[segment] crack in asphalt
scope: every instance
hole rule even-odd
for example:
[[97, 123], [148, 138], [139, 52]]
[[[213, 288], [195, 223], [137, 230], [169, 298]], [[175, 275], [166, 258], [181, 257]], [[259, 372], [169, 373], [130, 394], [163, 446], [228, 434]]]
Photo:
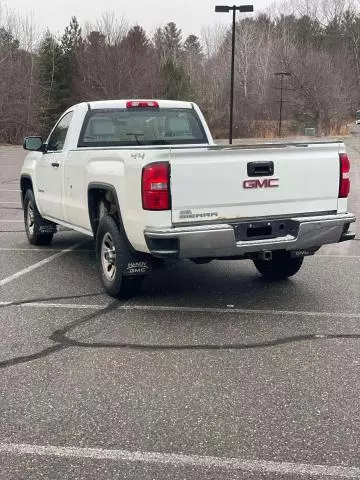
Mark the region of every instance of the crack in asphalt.
[[[331, 340], [335, 340], [339, 339], [343, 340], [360, 339], [360, 334], [317, 334], [297, 335], [259, 342], [247, 343], [213, 344], [154, 344], [123, 342], [86, 342], [77, 340], [69, 337], [69, 333], [81, 325], [88, 323], [106, 314], [116, 310], [120, 306], [125, 305], [117, 300], [113, 300], [110, 304], [104, 306], [104, 308], [95, 312], [83, 316], [69, 323], [62, 328], [56, 330], [47, 338], [56, 344], [31, 354], [11, 358], [0, 362], [0, 368], [3, 369], [13, 366], [30, 362], [38, 359], [47, 357], [53, 354], [72, 347], [79, 348], [114, 349], [122, 349], [144, 351], [166, 351], [205, 350], [209, 351], [213, 350], [217, 351], [232, 350], [246, 350], [268, 348], [284, 345], [308, 341]], [[84, 298], [90, 296], [101, 295], [102, 293], [96, 294], [87, 294], [76, 296], [67, 296], [48, 298], [40, 298], [24, 301], [12, 302], [8, 305], [4, 305], [0, 306], [3, 308], [44, 301]]]
[[7, 180], [4, 180], [0, 181], [0, 184], [4, 185], [8, 185], [13, 184], [16, 182], [19, 182], [19, 178], [18, 177], [16, 178], [11, 179]]
[[0, 309], [5, 308], [11, 306], [20, 306], [22, 305], [48, 301], [50, 302], [62, 300], [80, 299], [84, 298], [93, 297], [104, 295], [104, 292], [97, 292], [93, 293], [90, 293], [78, 295], [68, 295], [52, 297], [38, 297], [28, 300], [11, 301], [10, 303], [0, 304]]
[[[23, 356], [15, 357], [5, 360], [0, 362], [0, 368], [3, 369], [8, 368], [12, 366], [31, 362], [35, 360], [49, 356], [60, 351], [68, 348], [72, 346], [71, 342], [65, 343], [56, 342], [56, 344], [52, 346], [46, 348], [35, 353]], [[102, 310], [94, 312], [70, 323], [65, 328], [66, 331], [70, 331], [77, 326], [95, 319], [103, 314], [107, 313], [114, 309], [118, 305], [118, 301], [115, 301], [108, 305]], [[53, 333], [48, 339], [52, 340]]]
[[247, 343], [215, 344], [169, 344], [163, 345], [127, 343], [109, 342], [96, 342], [90, 343], [74, 340], [59, 332], [54, 332], [49, 338], [63, 345], [87, 348], [118, 348], [132, 350], [154, 351], [173, 350], [240, 350], [265, 348], [312, 340], [329, 339], [360, 339], [360, 334], [314, 334], [285, 337], [267, 341], [255, 343]]

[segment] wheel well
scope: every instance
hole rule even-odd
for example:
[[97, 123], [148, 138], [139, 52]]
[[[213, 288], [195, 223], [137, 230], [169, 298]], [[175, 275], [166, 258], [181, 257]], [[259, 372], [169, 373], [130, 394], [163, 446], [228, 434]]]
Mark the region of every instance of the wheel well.
[[26, 176], [22, 176], [20, 181], [21, 195], [22, 205], [23, 205], [26, 192], [29, 189], [33, 191], [33, 186], [31, 178]]
[[119, 225], [120, 219], [120, 214], [117, 200], [116, 195], [112, 190], [105, 187], [104, 188], [98, 187], [100, 188], [93, 188], [89, 189], [88, 194], [88, 205], [90, 222], [95, 237], [99, 224], [100, 220], [104, 214], [112, 216]]

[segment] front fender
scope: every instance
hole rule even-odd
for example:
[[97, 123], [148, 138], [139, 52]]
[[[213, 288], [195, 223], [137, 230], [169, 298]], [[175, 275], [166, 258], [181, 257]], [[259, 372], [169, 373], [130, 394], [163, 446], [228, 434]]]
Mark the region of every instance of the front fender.
[[38, 201], [38, 185], [37, 180], [36, 169], [37, 161], [42, 154], [43, 153], [37, 152], [30, 152], [25, 158], [20, 173], [20, 187], [22, 198], [22, 202], [26, 192], [24, 191], [23, 186], [23, 179], [27, 179], [31, 180], [33, 191], [39, 212], [41, 213], [41, 206]]

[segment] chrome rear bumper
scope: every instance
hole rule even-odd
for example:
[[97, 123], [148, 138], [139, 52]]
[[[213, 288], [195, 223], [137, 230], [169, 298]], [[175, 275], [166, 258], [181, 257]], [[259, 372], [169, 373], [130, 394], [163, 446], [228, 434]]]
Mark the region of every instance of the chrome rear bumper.
[[239, 257], [254, 253], [279, 250], [295, 251], [318, 248], [326, 244], [337, 243], [341, 241], [351, 240], [355, 236], [348, 232], [350, 224], [356, 221], [355, 215], [343, 214], [303, 217], [294, 217], [290, 219], [296, 227], [293, 234], [269, 239], [236, 241], [235, 234], [235, 225], [229, 224], [204, 225], [200, 226], [178, 227], [161, 229], [147, 228], [144, 233], [148, 248], [151, 254], [157, 257], [164, 258], [174, 257], [179, 258], [210, 258]]

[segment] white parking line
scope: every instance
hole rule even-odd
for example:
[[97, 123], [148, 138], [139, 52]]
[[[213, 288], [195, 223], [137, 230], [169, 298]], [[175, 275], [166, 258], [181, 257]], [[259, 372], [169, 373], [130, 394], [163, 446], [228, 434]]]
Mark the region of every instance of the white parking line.
[[[293, 311], [279, 310], [245, 309], [234, 308], [230, 307], [226, 308], [197, 307], [153, 305], [119, 305], [116, 309], [122, 311], [138, 311], [161, 312], [205, 313], [214, 314], [237, 314], [250, 315], [252, 314], [277, 316], [281, 315], [290, 316], [303, 316], [314, 317], [337, 318], [351, 318], [356, 319], [360, 318], [360, 313], [356, 313], [313, 311]], [[57, 308], [62, 309], [98, 310], [106, 309], [110, 304], [79, 304], [57, 303], [33, 302], [27, 302], [19, 304], [17, 301], [0, 302], [0, 307], [27, 307], [51, 309]]]
[[[4, 247], [0, 247], [0, 251], [37, 251], [63, 251], [62, 249], [50, 248], [16, 248]], [[317, 255], [313, 258], [319, 257], [328, 258], [344, 258], [355, 259], [360, 258], [360, 255], [338, 255], [328, 254], [324, 254], [322, 255]], [[85, 249], [78, 249], [75, 251], [80, 252], [92, 252], [95, 250]]]
[[[39, 302], [32, 302], [17, 304], [17, 301], [10, 301], [6, 302], [1, 300], [0, 307], [6, 307], [10, 306], [21, 307], [48, 308], [70, 309], [91, 310], [101, 310], [107, 308], [109, 304], [77, 304], [47, 303]], [[119, 309], [123, 309], [120, 306]]]
[[49, 257], [38, 262], [2, 280], [0, 280], [0, 287], [1, 287], [9, 283], [30, 272], [41, 267], [46, 264], [51, 262], [72, 251], [81, 246], [89, 240], [84, 241], [84, 240], [77, 243], [68, 249], [63, 250], [54, 254]]
[[316, 254], [313, 258], [319, 257], [326, 258], [338, 258], [345, 259], [343, 258], [355, 259], [360, 258], [360, 255], [349, 255], [331, 254]]
[[0, 223], [24, 223], [24, 222], [23, 218], [22, 220], [4, 219], [6, 220], [2, 219], [1, 218]]
[[83, 459], [108, 460], [116, 462], [128, 462], [132, 463], [170, 465], [176, 467], [196, 467], [258, 473], [288, 475], [304, 475], [308, 478], [313, 477], [327, 477], [351, 479], [360, 479], [360, 468], [354, 467], [319, 465], [308, 464], [245, 459], [168, 453], [122, 450], [114, 450], [99, 448], [87, 448], [33, 445], [29, 444], [0, 444], [0, 453], [16, 455], [25, 455]]
[[[0, 247], [0, 251], [8, 251], [13, 252], [22, 251], [20, 252], [27, 251], [43, 251], [54, 252], [63, 251], [63, 249], [49, 248], [16, 248], [4, 247]], [[341, 255], [325, 254], [321, 255], [317, 254], [317, 255], [312, 258], [314, 258], [318, 257], [325, 258], [330, 258], [351, 259], [360, 259], [360, 255]], [[78, 249], [75, 251], [80, 252], [88, 252], [86, 253], [94, 252], [94, 250], [88, 249]], [[65, 251], [73, 251], [69, 249]]]
[[[62, 252], [60, 251], [67, 252], [73, 252], [75, 251], [69, 248], [67, 249], [46, 248], [18, 248], [0, 247], [0, 251], [15, 252], [39, 252], [37, 251], [46, 252]], [[93, 250], [89, 249], [77, 249], [76, 252], [82, 252], [91, 253], [95, 251], [93, 248]]]
[[15, 192], [20, 193], [21, 191], [21, 190], [5, 189], [0, 189], [0, 193], [3, 192]]
[[1, 200], [0, 204], [13, 204], [20, 205], [20, 202], [19, 201], [15, 202], [2, 202]]

